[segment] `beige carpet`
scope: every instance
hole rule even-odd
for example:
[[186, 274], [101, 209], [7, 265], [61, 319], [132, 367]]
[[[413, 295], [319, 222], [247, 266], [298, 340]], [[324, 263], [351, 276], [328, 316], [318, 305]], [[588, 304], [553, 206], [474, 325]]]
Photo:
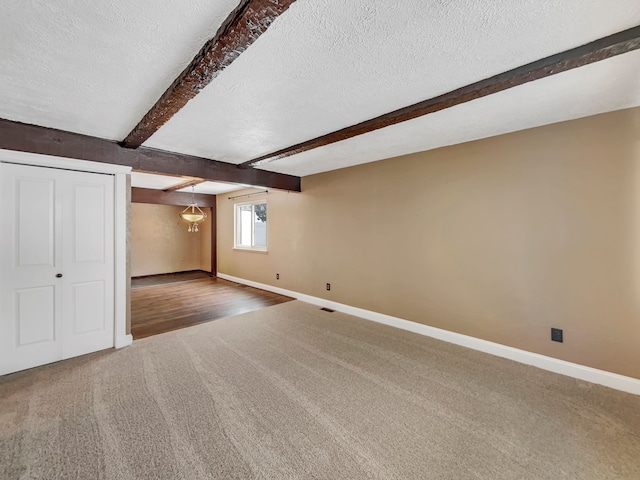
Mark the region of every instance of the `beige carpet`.
[[9, 479], [356, 479], [640, 479], [640, 398], [337, 313], [328, 313], [299, 301], [137, 341], [131, 347], [92, 355], [0, 378], [0, 479]]

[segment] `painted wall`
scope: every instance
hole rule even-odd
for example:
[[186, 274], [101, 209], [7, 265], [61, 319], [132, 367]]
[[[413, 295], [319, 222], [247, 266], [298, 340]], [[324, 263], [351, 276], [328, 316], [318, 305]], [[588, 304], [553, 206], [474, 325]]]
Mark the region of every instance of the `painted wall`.
[[209, 263], [205, 263], [202, 258], [202, 251], [210, 249], [210, 214], [205, 221], [209, 226], [201, 225], [199, 233], [190, 233], [186, 230], [188, 225], [178, 216], [184, 207], [178, 206], [132, 203], [131, 208], [131, 276], [137, 276], [195, 270], [202, 269], [210, 272], [210, 252]]
[[[303, 194], [270, 191], [268, 197], [268, 254], [233, 250], [233, 203], [223, 195], [218, 196], [218, 250], [219, 272], [296, 291], [640, 379], [640, 109], [632, 109], [534, 129], [303, 178]], [[550, 341], [550, 327], [563, 328], [565, 343]], [[324, 289], [327, 281], [333, 286], [329, 293]]]

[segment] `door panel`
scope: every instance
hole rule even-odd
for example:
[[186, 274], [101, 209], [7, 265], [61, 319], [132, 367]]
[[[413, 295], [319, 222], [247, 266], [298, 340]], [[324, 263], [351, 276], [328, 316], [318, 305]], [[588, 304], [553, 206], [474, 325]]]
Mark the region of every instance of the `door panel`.
[[75, 248], [73, 253], [75, 262], [96, 262], [103, 263], [105, 256], [105, 221], [104, 216], [105, 186], [101, 184], [85, 185], [74, 184], [73, 189], [74, 216], [73, 218], [74, 243]]
[[55, 287], [52, 285], [40, 287], [14, 290], [16, 320], [18, 333], [16, 345], [19, 347], [45, 342], [55, 342], [55, 336], [54, 305]]
[[105, 327], [105, 286], [103, 281], [77, 283], [72, 285], [73, 291], [73, 306], [72, 313], [74, 329], [72, 334], [77, 335], [104, 331]]
[[17, 203], [13, 226], [17, 236], [18, 255], [16, 256], [17, 266], [24, 267], [33, 266], [54, 265], [54, 180], [27, 178], [16, 178], [13, 186], [17, 197]]

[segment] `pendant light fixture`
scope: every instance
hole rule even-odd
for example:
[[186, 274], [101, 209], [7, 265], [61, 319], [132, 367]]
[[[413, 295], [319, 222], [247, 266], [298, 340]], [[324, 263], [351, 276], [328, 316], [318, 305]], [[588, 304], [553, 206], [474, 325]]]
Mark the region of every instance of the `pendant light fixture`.
[[195, 198], [194, 188], [192, 185], [192, 202], [180, 213], [180, 217], [184, 220], [189, 223], [188, 232], [198, 232], [198, 223], [204, 221], [207, 215], [197, 205]]

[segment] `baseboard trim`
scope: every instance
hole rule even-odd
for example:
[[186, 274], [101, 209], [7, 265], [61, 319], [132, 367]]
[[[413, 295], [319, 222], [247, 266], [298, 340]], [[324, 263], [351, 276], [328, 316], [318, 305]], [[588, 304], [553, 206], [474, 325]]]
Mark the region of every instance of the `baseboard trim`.
[[549, 371], [640, 396], [640, 380], [633, 378], [527, 351], [426, 325], [387, 315], [288, 290], [270, 285], [252, 281], [218, 272], [217, 276], [223, 279], [295, 298], [304, 302], [338, 311], [372, 321], [451, 343]]
[[171, 275], [189, 273], [200, 272], [205, 273], [210, 275], [212, 273], [208, 271], [200, 269], [197, 269], [193, 270], [182, 271], [172, 272], [166, 272], [155, 274], [141, 275], [135, 276], [131, 276], [131, 279], [140, 279], [152, 277], [167, 276]]
[[133, 342], [133, 338], [131, 334], [125, 334], [127, 335], [117, 336], [115, 340], [115, 348], [118, 349], [131, 345]]

